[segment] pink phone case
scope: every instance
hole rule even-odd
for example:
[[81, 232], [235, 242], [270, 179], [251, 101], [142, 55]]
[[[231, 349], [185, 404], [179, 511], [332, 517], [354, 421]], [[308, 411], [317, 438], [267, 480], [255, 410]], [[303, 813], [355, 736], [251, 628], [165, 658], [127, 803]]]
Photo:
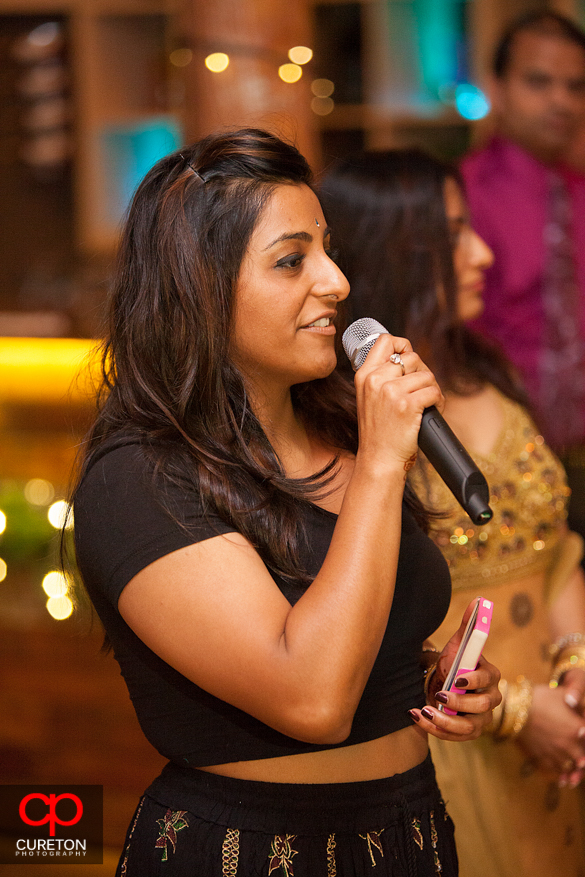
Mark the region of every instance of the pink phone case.
[[[493, 602], [483, 598], [478, 598], [476, 605], [469, 620], [457, 654], [442, 689], [447, 691], [452, 689], [456, 680], [466, 674], [475, 670], [489, 633], [493, 610]], [[449, 715], [456, 715], [456, 712], [439, 704], [438, 709]]]

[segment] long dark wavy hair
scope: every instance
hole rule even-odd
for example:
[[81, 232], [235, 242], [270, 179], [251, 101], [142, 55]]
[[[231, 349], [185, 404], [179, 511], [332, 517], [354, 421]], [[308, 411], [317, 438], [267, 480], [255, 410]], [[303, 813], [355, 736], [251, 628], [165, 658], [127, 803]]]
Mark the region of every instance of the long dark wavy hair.
[[[172, 504], [164, 489], [176, 485], [199, 491], [205, 511], [216, 513], [250, 540], [272, 572], [289, 580], [303, 580], [298, 561], [303, 534], [301, 503], [326, 488], [335, 463], [309, 479], [288, 479], [249, 402], [243, 377], [231, 358], [230, 345], [236, 285], [247, 246], [273, 188], [282, 184], [313, 186], [311, 169], [296, 148], [267, 132], [251, 128], [210, 136], [157, 162], [137, 189], [125, 223], [111, 302], [109, 329], [103, 348], [103, 382], [99, 394], [97, 419], [89, 436], [78, 480], [104, 450], [130, 440], [139, 442], [152, 462], [161, 501], [172, 513]], [[357, 452], [357, 425], [353, 386], [335, 371], [328, 377], [292, 387], [293, 404], [307, 427], [335, 449]]]
[[409, 338], [414, 348], [433, 369], [444, 391], [469, 393], [488, 383], [495, 385], [507, 396], [526, 405], [527, 400], [508, 363], [499, 349], [470, 330], [457, 318], [457, 284], [454, 271], [453, 248], [444, 202], [444, 187], [447, 179], [453, 179], [464, 193], [463, 181], [455, 168], [417, 149], [362, 153], [343, 160], [332, 166], [321, 180], [319, 195], [340, 254], [340, 266], [350, 282], [351, 292], [348, 301], [351, 319], [367, 316], [378, 320], [392, 333]]

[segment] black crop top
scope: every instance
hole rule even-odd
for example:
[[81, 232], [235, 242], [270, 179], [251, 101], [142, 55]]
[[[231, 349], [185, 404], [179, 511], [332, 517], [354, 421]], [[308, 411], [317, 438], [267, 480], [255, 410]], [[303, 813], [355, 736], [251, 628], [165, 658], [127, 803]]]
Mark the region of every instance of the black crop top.
[[[74, 504], [75, 538], [78, 565], [87, 590], [110, 639], [140, 723], [147, 738], [162, 755], [179, 764], [200, 766], [273, 757], [346, 746], [375, 739], [410, 725], [409, 708], [424, 706], [422, 675], [419, 664], [421, 643], [441, 624], [450, 602], [450, 578], [440, 550], [424, 535], [405, 506], [395, 594], [385, 636], [354, 717], [350, 737], [335, 746], [304, 743], [280, 733], [255, 718], [198, 687], [156, 655], [132, 632], [117, 610], [117, 601], [125, 585], [142, 569], [164, 555], [198, 541], [235, 530], [217, 517], [203, 517], [198, 497], [176, 489], [172, 497], [173, 506], [182, 516], [182, 527], [174, 521], [157, 500], [150, 467], [138, 444], [130, 444], [105, 452], [89, 469], [76, 493]], [[301, 561], [312, 577], [317, 574], [327, 553], [337, 516], [306, 502], [305, 524], [310, 544]], [[296, 586], [273, 577], [276, 584], [292, 605], [299, 599], [306, 586]]]

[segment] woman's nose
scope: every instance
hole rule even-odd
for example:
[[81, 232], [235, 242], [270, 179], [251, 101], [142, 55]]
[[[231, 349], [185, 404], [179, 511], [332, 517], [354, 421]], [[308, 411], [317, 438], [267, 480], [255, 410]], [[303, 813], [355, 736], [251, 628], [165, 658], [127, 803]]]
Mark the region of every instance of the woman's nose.
[[317, 294], [322, 297], [333, 296], [339, 301], [343, 300], [348, 296], [350, 288], [348, 280], [333, 260], [326, 254], [324, 254], [326, 259], [323, 270], [323, 274], [318, 285]]

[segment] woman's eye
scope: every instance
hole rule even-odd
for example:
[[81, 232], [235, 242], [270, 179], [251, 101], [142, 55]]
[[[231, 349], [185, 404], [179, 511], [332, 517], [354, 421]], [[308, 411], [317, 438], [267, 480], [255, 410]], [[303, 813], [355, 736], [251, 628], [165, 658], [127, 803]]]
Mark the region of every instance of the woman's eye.
[[292, 254], [281, 259], [277, 261], [276, 266], [277, 268], [281, 268], [294, 269], [299, 267], [305, 257], [301, 254]]

